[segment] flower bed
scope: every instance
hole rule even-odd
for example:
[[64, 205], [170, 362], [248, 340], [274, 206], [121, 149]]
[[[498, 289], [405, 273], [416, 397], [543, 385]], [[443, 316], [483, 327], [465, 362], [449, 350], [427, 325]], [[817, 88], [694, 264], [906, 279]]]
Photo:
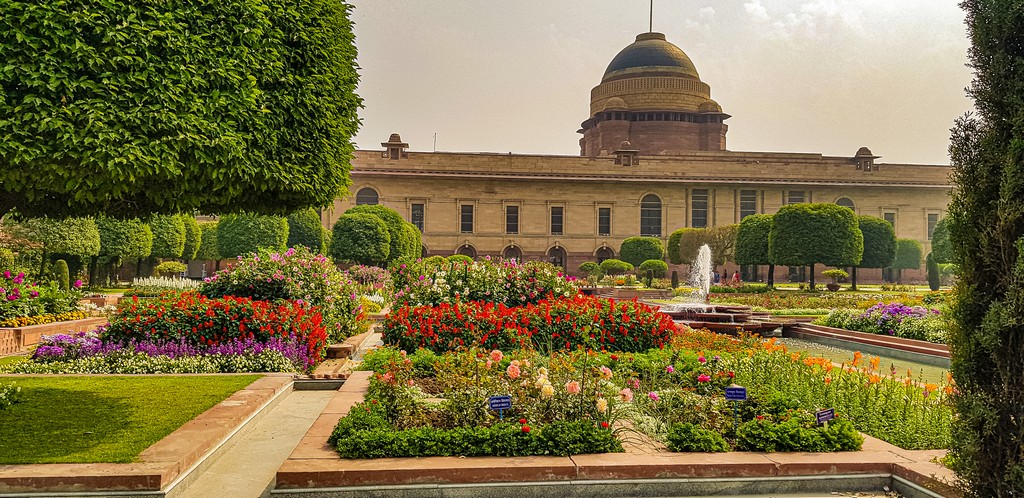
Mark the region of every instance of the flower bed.
[[193, 293], [166, 294], [154, 300], [140, 301], [137, 298], [123, 306], [121, 312], [111, 318], [110, 326], [101, 334], [105, 341], [127, 344], [132, 342], [157, 344], [178, 343], [207, 348], [238, 343], [248, 340], [264, 344], [274, 341], [300, 346], [303, 351], [300, 368], [309, 368], [322, 361], [327, 344], [327, 334], [319, 309], [295, 302], [284, 301], [274, 303], [230, 296], [218, 299], [210, 298]]
[[283, 253], [264, 251], [244, 257], [239, 256], [237, 264], [228, 269], [222, 270], [201, 285], [199, 291], [202, 295], [216, 298], [228, 296], [242, 297], [265, 301], [287, 300], [318, 307], [332, 342], [339, 342], [361, 330], [361, 322], [365, 322], [366, 316], [361, 309], [356, 284], [350, 277], [339, 271], [329, 259], [322, 255], [314, 255], [304, 247], [289, 249]]
[[865, 310], [882, 302], [903, 304], [909, 306], [940, 304], [947, 300], [948, 292], [932, 292], [920, 294], [892, 294], [845, 292], [839, 293], [810, 293], [787, 291], [775, 291], [757, 294], [711, 294], [711, 302], [717, 304], [732, 304], [750, 306], [757, 309], [770, 311], [792, 309], [852, 309]]
[[149, 277], [145, 278], [134, 278], [132, 286], [123, 293], [123, 297], [130, 297], [134, 296], [143, 297], [156, 297], [168, 291], [177, 292], [196, 291], [199, 287], [199, 282], [193, 280], [180, 278], [158, 277]]
[[813, 322], [819, 325], [874, 334], [887, 335], [944, 344], [948, 333], [948, 328], [939, 310], [916, 306], [909, 306], [898, 303], [880, 303], [862, 312], [851, 310], [835, 310]]
[[84, 311], [68, 311], [68, 312], [10, 318], [0, 322], [0, 328], [19, 328], [37, 325], [85, 319], [89, 317], [88, 313]]
[[411, 305], [436, 305], [458, 301], [483, 301], [503, 304], [507, 306], [518, 306], [535, 303], [545, 299], [550, 295], [566, 297], [571, 297], [579, 292], [578, 280], [565, 275], [549, 263], [533, 261], [522, 263], [511, 260], [492, 261], [488, 258], [473, 262], [428, 258], [413, 263], [400, 265], [393, 270], [392, 274], [396, 303]]
[[46, 323], [46, 317], [51, 317], [78, 310], [78, 302], [83, 294], [79, 291], [82, 281], [76, 281], [70, 290], [64, 291], [60, 290], [55, 283], [48, 285], [40, 285], [26, 281], [24, 273], [13, 274], [9, 271], [4, 271], [0, 276], [0, 327], [22, 326]]
[[572, 350], [580, 346], [619, 351], [641, 351], [664, 345], [676, 329], [671, 318], [635, 301], [616, 301], [577, 294], [572, 297], [554, 297], [531, 304], [513, 307], [487, 302], [466, 302], [444, 303], [434, 306], [412, 306], [407, 303], [395, 309], [386, 317], [382, 329], [384, 342], [410, 351], [423, 348], [439, 351], [475, 346], [493, 349], [536, 347], [543, 350], [558, 349]]
[[[860, 448], [859, 430], [907, 449], [935, 449], [949, 447], [952, 412], [946, 397], [956, 389], [951, 383], [936, 386], [897, 372], [882, 372], [879, 358], [868, 359], [858, 353], [849, 364], [838, 366], [824, 359], [789, 353], [772, 341], [683, 330], [671, 338], [663, 348], [631, 353], [621, 352], [552, 351], [548, 356], [524, 349], [504, 354], [475, 349], [436, 353], [421, 349], [410, 355], [391, 348], [376, 349], [365, 357], [364, 366], [377, 372], [360, 413], [383, 417], [364, 426], [379, 436], [348, 437], [358, 419], [343, 422], [334, 440], [340, 453], [352, 457], [409, 456], [394, 448], [431, 446], [433, 439], [414, 440], [384, 435], [405, 430], [429, 432], [421, 428], [445, 429], [490, 427], [500, 423], [497, 413], [486, 409], [486, 397], [497, 394], [511, 395], [513, 408], [504, 412], [505, 421], [518, 420], [533, 430], [559, 420], [585, 421], [596, 430], [610, 428], [616, 436], [628, 437], [636, 430], [679, 451], [844, 451]], [[724, 388], [733, 384], [747, 387], [748, 401], [741, 402], [737, 413], [723, 395]], [[826, 427], [816, 423], [813, 411], [832, 407], [838, 417]], [[376, 442], [389, 449], [381, 454], [364, 448], [375, 447]], [[470, 437], [457, 431], [455, 438]]]

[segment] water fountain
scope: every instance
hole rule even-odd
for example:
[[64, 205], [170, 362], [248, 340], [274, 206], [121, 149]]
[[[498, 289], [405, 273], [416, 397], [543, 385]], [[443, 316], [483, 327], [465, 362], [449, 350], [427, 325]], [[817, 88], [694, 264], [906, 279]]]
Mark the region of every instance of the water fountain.
[[706, 328], [716, 332], [733, 333], [743, 331], [764, 333], [778, 328], [780, 324], [768, 321], [768, 315], [754, 312], [747, 306], [710, 305], [710, 290], [712, 283], [712, 258], [710, 246], [706, 244], [701, 246], [692, 265], [688, 284], [694, 289], [689, 296], [679, 296], [673, 299], [671, 304], [659, 304], [659, 311], [670, 316], [676, 321], [694, 328]]

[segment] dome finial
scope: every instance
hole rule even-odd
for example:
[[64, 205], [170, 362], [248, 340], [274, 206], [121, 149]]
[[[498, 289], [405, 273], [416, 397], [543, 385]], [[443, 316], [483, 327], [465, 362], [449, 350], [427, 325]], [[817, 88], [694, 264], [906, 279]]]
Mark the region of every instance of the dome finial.
[[649, 32], [653, 32], [653, 0], [650, 0], [649, 19]]

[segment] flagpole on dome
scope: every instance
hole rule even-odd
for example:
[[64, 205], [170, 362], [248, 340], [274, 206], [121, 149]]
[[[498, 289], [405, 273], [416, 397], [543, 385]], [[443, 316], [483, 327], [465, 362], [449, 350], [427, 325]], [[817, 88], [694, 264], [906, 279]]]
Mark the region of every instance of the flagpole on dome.
[[653, 32], [653, 0], [650, 0], [649, 19], [649, 32]]

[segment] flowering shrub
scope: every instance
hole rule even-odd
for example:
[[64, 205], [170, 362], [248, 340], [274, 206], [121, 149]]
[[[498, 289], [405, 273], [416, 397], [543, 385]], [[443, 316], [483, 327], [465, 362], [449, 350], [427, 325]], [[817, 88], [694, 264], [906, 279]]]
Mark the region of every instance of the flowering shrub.
[[392, 283], [391, 273], [382, 268], [376, 266], [358, 265], [353, 265], [346, 270], [346, 273], [356, 282], [367, 290], [390, 290]]
[[939, 343], [945, 343], [948, 329], [939, 311], [918, 306], [908, 306], [898, 303], [879, 303], [862, 313], [852, 310], [836, 310], [813, 322], [820, 325], [875, 334], [888, 335]]
[[10, 319], [22, 317], [30, 317], [49, 314], [59, 314], [77, 310], [77, 304], [82, 295], [81, 290], [81, 281], [75, 281], [73, 287], [67, 291], [60, 290], [55, 282], [45, 286], [27, 282], [24, 273], [19, 273], [15, 275], [10, 271], [4, 271], [0, 276], [0, 321], [6, 321]]
[[355, 282], [338, 270], [328, 258], [322, 255], [314, 255], [305, 247], [289, 249], [283, 253], [265, 251], [238, 258], [237, 264], [205, 280], [198, 292], [210, 297], [232, 296], [271, 301], [284, 299], [319, 307], [324, 323], [333, 341], [339, 341], [353, 334], [358, 328], [358, 322], [366, 319], [361, 309]]
[[533, 304], [513, 307], [481, 301], [443, 303], [436, 306], [412, 306], [406, 304], [395, 309], [386, 317], [382, 329], [384, 342], [408, 350], [422, 348], [441, 351], [473, 346], [497, 349], [528, 347], [571, 350], [581, 346], [618, 351], [642, 351], [663, 346], [677, 329], [670, 318], [637, 301], [616, 301], [577, 294], [571, 297], [550, 298]]
[[268, 372], [288, 372], [295, 371], [295, 366], [282, 352], [275, 349], [264, 348], [259, 351], [249, 350], [242, 352], [200, 354], [191, 356], [181, 356], [153, 355], [125, 348], [107, 353], [68, 359], [38, 362], [34, 361], [26, 361], [8, 365], [0, 366], [2, 372], [26, 374], [172, 374]]
[[936, 299], [926, 294], [889, 294], [843, 293], [811, 294], [789, 291], [776, 291], [753, 294], [733, 294], [717, 295], [713, 289], [711, 297], [711, 303], [744, 305], [764, 310], [807, 309], [836, 309], [840, 308], [855, 309], [867, 309], [883, 301], [904, 304], [910, 306], [919, 306], [923, 304], [925, 299]]
[[131, 288], [125, 291], [124, 296], [155, 297], [167, 291], [178, 291], [178, 292], [195, 290], [199, 288], [199, 282], [190, 279], [161, 277], [149, 277], [145, 278], [135, 278]]
[[102, 337], [106, 341], [127, 344], [131, 342], [160, 344], [175, 343], [209, 347], [229, 345], [248, 340], [266, 344], [276, 340], [303, 348], [308, 359], [306, 367], [320, 363], [327, 344], [327, 334], [319, 309], [298, 302], [280, 301], [276, 303], [229, 296], [217, 300], [193, 293], [164, 294], [157, 299], [141, 302], [136, 298], [123, 306], [121, 312], [113, 317]]
[[578, 293], [579, 287], [576, 279], [565, 275], [549, 263], [532, 261], [523, 263], [512, 260], [493, 261], [487, 258], [474, 262], [431, 259], [395, 266], [392, 271], [396, 303], [412, 305], [435, 305], [460, 301], [483, 301], [513, 306], [536, 303], [550, 295], [570, 297]]

